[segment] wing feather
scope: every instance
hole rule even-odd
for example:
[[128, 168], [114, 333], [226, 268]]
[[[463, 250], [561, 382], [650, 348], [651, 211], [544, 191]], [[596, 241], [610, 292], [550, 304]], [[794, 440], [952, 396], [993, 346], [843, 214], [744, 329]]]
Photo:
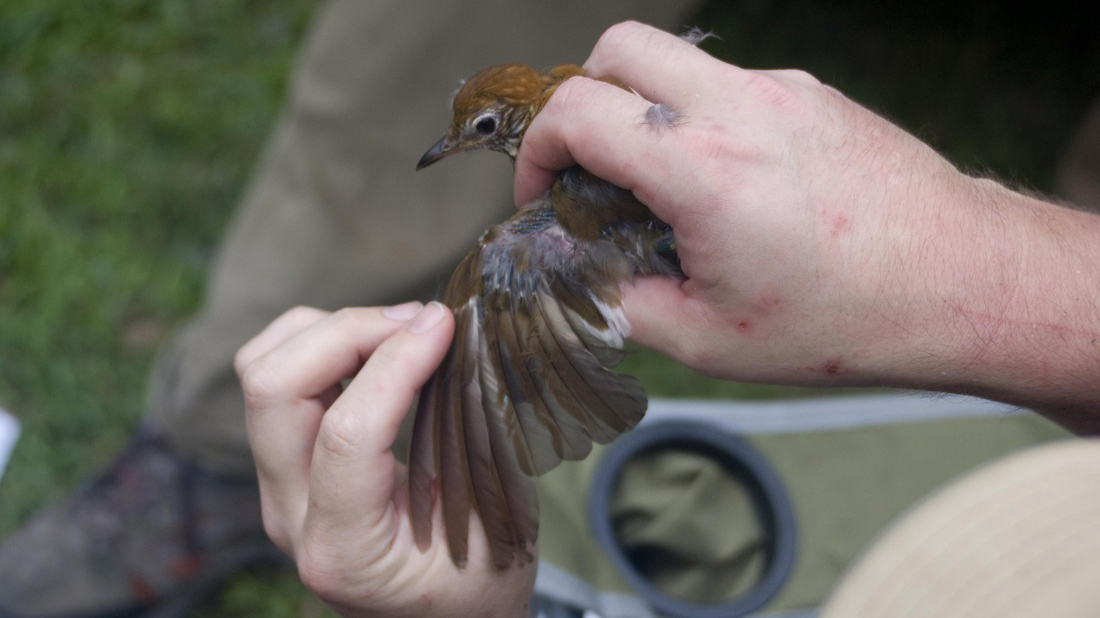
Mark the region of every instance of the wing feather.
[[620, 290], [623, 274], [632, 272], [632, 257], [609, 241], [585, 253], [575, 253], [576, 242], [557, 225], [553, 209], [535, 207], [520, 211], [512, 219], [488, 231], [479, 246], [469, 253], [451, 277], [444, 299], [456, 314], [456, 337], [442, 365], [422, 389], [414, 426], [409, 465], [409, 509], [414, 538], [422, 552], [431, 545], [433, 508], [441, 501], [447, 546], [456, 565], [463, 566], [467, 562], [470, 519], [475, 512], [487, 536], [492, 562], [500, 569], [534, 560], [530, 548], [537, 539], [538, 507], [534, 476], [547, 472], [563, 460], [584, 458], [594, 443], [607, 443], [642, 419], [648, 402], [638, 380], [609, 370], [621, 359], [628, 327], [622, 315]]
[[571, 388], [575, 408], [598, 420], [599, 424], [592, 424], [593, 429], [603, 427], [605, 431], [593, 431], [591, 435], [607, 437], [607, 441], [636, 425], [643, 415], [647, 406], [647, 400], [641, 384], [634, 377], [617, 374], [606, 368], [584, 343], [582, 337], [572, 328], [566, 315], [568, 311], [551, 294], [543, 293], [539, 298], [541, 307], [547, 318], [549, 340], [555, 342], [564, 355], [564, 361], [555, 365], [560, 371], [569, 375], [567, 382]]
[[[476, 320], [469, 320], [469, 329], [463, 347], [464, 360], [461, 381], [462, 398], [461, 405], [470, 478], [479, 480], [472, 485], [478, 512], [488, 540], [493, 563], [502, 569], [512, 562], [516, 543], [516, 536], [501, 480], [488, 426], [490, 414], [469, 413], [480, 409], [482, 404], [481, 387], [478, 378], [479, 369], [477, 360], [479, 344]], [[453, 555], [464, 548], [458, 546], [449, 538], [449, 547]], [[463, 518], [468, 521], [469, 515], [467, 510]]]
[[[437, 372], [431, 377], [422, 390], [418, 403], [413, 428], [408, 470], [409, 504], [410, 522], [416, 544], [422, 552], [427, 551], [431, 544], [432, 526], [432, 507], [438, 484], [439, 438], [439, 423], [438, 418], [442, 407], [439, 402], [439, 393], [443, 376]], [[444, 365], [449, 362], [445, 358]]]
[[[538, 418], [543, 424], [548, 424], [556, 430], [553, 434], [556, 440], [551, 446], [555, 456], [552, 467], [562, 460], [578, 460], [586, 456], [591, 450], [592, 436], [585, 422], [587, 414], [577, 406], [575, 397], [562, 397], [570, 392], [565, 388], [554, 388], [554, 384], [561, 382], [560, 376], [554, 367], [555, 363], [560, 364], [563, 359], [554, 357], [542, 344], [539, 330], [546, 330], [545, 319], [538, 301], [537, 290], [514, 312], [517, 328], [522, 328], [524, 334], [519, 338], [524, 350], [525, 367], [543, 405], [541, 409], [545, 410], [546, 416]], [[550, 468], [536, 469], [537, 474]]]
[[[461, 380], [466, 359], [466, 328], [456, 329], [455, 338], [448, 356], [451, 361], [447, 367], [442, 408], [439, 414], [439, 448], [438, 471], [446, 536], [453, 560], [459, 568], [465, 565], [468, 549], [468, 531], [470, 514], [473, 504], [474, 478], [471, 474], [470, 454], [468, 450], [469, 440], [475, 438], [467, 435], [463, 399], [464, 389]], [[463, 315], [462, 322], [469, 320], [471, 316]], [[460, 323], [455, 326], [466, 326]]]
[[[533, 478], [523, 472], [519, 456], [527, 453], [526, 449], [516, 449], [505, 414], [496, 412], [502, 409], [482, 404], [494, 460], [516, 537], [516, 549], [520, 554], [521, 561], [529, 561], [533, 558], [526, 550], [527, 543], [534, 543], [537, 537], [538, 521], [538, 502]], [[487, 397], [486, 386], [496, 388], [497, 381], [491, 375], [486, 377], [488, 346], [486, 339], [482, 337], [479, 342], [479, 368], [482, 374], [480, 380], [482, 401], [495, 401], [494, 397]], [[529, 458], [526, 465], [531, 465]]]

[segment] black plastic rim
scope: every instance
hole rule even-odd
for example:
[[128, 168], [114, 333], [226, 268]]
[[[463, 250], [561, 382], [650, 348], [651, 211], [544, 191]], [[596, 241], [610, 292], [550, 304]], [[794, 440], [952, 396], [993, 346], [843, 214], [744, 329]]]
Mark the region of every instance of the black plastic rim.
[[[589, 522], [597, 541], [622, 575], [636, 592], [656, 609], [675, 618], [735, 618], [745, 616], [762, 607], [776, 595], [788, 578], [794, 564], [798, 535], [793, 505], [779, 477], [765, 459], [743, 439], [700, 422], [661, 422], [635, 429], [616, 440], [601, 459], [591, 486], [588, 507]], [[767, 566], [759, 582], [748, 591], [732, 599], [718, 603], [694, 603], [675, 598], [660, 591], [637, 571], [618, 542], [611, 519], [611, 501], [621, 470], [628, 462], [644, 453], [672, 449], [699, 454], [717, 461], [744, 486], [752, 499], [759, 522], [770, 532], [771, 542]]]

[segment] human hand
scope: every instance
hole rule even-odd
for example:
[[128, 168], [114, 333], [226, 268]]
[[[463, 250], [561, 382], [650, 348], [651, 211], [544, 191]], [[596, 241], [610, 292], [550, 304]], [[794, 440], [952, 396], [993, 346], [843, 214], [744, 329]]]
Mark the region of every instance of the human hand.
[[[443, 358], [453, 336], [453, 317], [440, 303], [412, 303], [386, 308], [347, 309], [333, 313], [301, 307], [282, 315], [238, 352], [235, 364], [245, 394], [249, 435], [258, 471], [265, 529], [276, 544], [296, 561], [302, 581], [321, 598], [346, 616], [507, 616], [525, 616], [535, 577], [535, 565], [497, 571], [492, 565], [481, 525], [470, 524], [470, 561], [463, 571], [452, 563], [442, 531], [442, 512], [436, 508], [433, 541], [428, 553], [418, 551], [408, 521], [405, 467], [394, 459], [393, 448], [400, 427], [418, 391]], [[344, 389], [341, 380], [351, 379]]]
[[[795, 71], [748, 71], [720, 62], [678, 38], [635, 23], [613, 26], [599, 41], [584, 68], [593, 76], [614, 75], [632, 86], [641, 97], [591, 80], [573, 79], [561, 87], [527, 131], [516, 167], [517, 202], [542, 189], [557, 169], [576, 161], [597, 175], [632, 191], [674, 229], [686, 282], [658, 279], [640, 280], [625, 298], [633, 339], [666, 352], [693, 367], [718, 376], [752, 380], [795, 382], [839, 381], [881, 367], [882, 344], [895, 329], [895, 306], [918, 301], [897, 289], [905, 286], [906, 262], [919, 247], [903, 245], [915, 220], [947, 185], [964, 179], [933, 150], [806, 74]], [[682, 116], [670, 126], [643, 124], [648, 108], [658, 101]]]
[[[638, 95], [589, 79], [573, 78], [560, 86], [526, 132], [516, 163], [515, 194], [521, 204], [547, 187], [558, 171], [574, 163], [630, 191], [673, 228], [686, 281], [640, 278], [624, 297], [633, 338], [712, 375], [734, 379], [802, 384], [882, 384], [972, 392], [1027, 404], [1087, 397], [1097, 364], [1097, 305], [1076, 285], [1059, 280], [1050, 273], [1079, 272], [1095, 278], [1097, 220], [1010, 191], [992, 182], [967, 176], [915, 138], [800, 71], [748, 71], [717, 60], [676, 37], [633, 22], [608, 29], [584, 66], [592, 77], [612, 75], [633, 87]], [[1064, 356], [1066, 332], [1077, 333], [1071, 359], [1052, 359], [1040, 340]], [[1056, 365], [1069, 374], [1037, 384], [1036, 369], [1057, 377]], [[650, 112], [654, 102], [663, 104], [661, 115]]]

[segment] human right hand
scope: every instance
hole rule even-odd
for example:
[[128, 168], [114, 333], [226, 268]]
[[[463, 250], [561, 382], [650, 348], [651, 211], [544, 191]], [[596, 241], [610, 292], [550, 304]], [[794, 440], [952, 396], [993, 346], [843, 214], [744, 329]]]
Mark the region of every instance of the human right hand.
[[[558, 171], [574, 163], [632, 192], [658, 216], [672, 225], [686, 281], [641, 278], [624, 296], [633, 338], [706, 373], [732, 379], [800, 384], [877, 384], [970, 392], [1025, 404], [1073, 404], [1098, 395], [1086, 385], [1100, 379], [1100, 304], [1091, 302], [1100, 273], [1100, 219], [1015, 193], [995, 183], [963, 174], [922, 142], [801, 71], [750, 71], [721, 62], [678, 38], [637, 23], [623, 23], [606, 31], [584, 66], [592, 77], [613, 75], [636, 89], [635, 94], [586, 78], [573, 78], [560, 86], [526, 132], [516, 165], [516, 198], [521, 204], [547, 187]], [[673, 122], [647, 122], [647, 113], [665, 118]], [[1084, 289], [1081, 277], [1093, 282], [1093, 293]], [[657, 102], [665, 114], [650, 113]]]
[[[893, 293], [906, 286], [907, 262], [922, 259], [909, 240], [929, 234], [911, 228], [936, 224], [924, 216], [967, 179], [927, 146], [808, 75], [797, 71], [749, 71], [724, 63], [673, 36], [631, 22], [614, 27], [599, 41], [585, 67], [593, 76], [614, 75], [634, 87], [641, 97], [588, 80], [569, 80], [550, 101], [526, 134], [516, 171], [517, 202], [539, 189], [555, 169], [575, 160], [594, 173], [632, 191], [675, 230], [686, 283], [665, 279], [642, 280], [627, 298], [628, 314], [636, 340], [669, 352], [694, 367], [722, 377], [808, 382], [877, 370], [882, 341], [891, 337], [898, 306], [920, 302], [919, 293]], [[655, 101], [682, 115], [672, 126], [648, 126], [642, 121]]]

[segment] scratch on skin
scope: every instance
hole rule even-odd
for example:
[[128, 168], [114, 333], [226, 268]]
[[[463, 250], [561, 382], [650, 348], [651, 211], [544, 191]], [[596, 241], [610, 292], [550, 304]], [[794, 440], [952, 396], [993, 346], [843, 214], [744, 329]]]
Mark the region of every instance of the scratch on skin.
[[828, 359], [823, 364], [816, 366], [811, 366], [807, 368], [810, 373], [821, 373], [827, 376], [836, 376], [845, 373], [846, 369], [841, 358], [837, 357]]
[[1095, 339], [1099, 333], [1090, 330], [1073, 328], [1064, 325], [1046, 322], [1014, 319], [1005, 316], [971, 310], [959, 305], [951, 305], [950, 310], [968, 323], [975, 334], [988, 344], [992, 344], [1006, 334], [1010, 332], [1018, 334], [1026, 338], [1038, 331], [1044, 331], [1054, 334], [1062, 341], [1068, 341], [1072, 338], [1078, 337]]
[[971, 362], [981, 362], [994, 345], [1004, 345], [1006, 338], [1016, 337], [1054, 353], [1058, 346], [1050, 346], [1037, 337], [1054, 337], [1059, 341], [1067, 344], [1073, 341], [1083, 342], [1088, 341], [1090, 345], [1095, 346], [1099, 335], [1096, 331], [1047, 322], [1018, 319], [972, 310], [957, 304], [947, 306], [951, 311], [968, 325], [979, 341], [971, 352]]
[[834, 238], [838, 238], [849, 231], [852, 226], [850, 218], [843, 215], [837, 215], [831, 219], [831, 236]]

